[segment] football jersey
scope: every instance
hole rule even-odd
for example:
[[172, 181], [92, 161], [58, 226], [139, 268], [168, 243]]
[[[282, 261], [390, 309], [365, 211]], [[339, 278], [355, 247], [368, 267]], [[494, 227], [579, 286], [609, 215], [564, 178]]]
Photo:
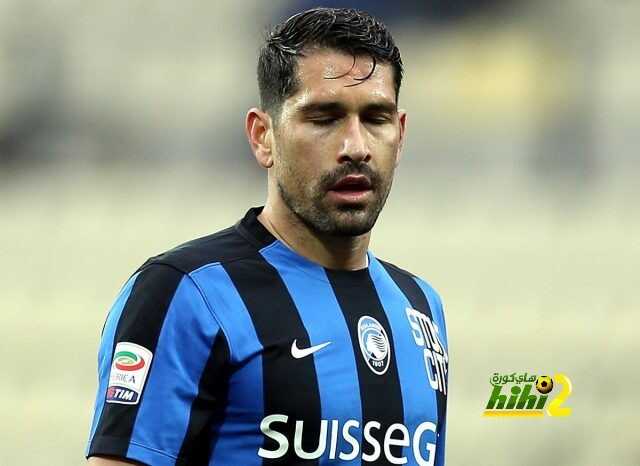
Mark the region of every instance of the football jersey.
[[257, 218], [262, 207], [250, 209], [236, 225], [204, 238], [196, 239], [148, 260], [125, 284], [109, 313], [102, 334], [98, 360], [99, 384], [86, 456], [102, 455], [126, 458], [150, 465], [212, 465], [235, 466], [270, 465], [444, 465], [448, 362], [448, 345], [442, 305], [437, 293], [425, 281], [367, 252], [368, 267], [353, 271], [327, 269], [303, 257], [270, 234]]

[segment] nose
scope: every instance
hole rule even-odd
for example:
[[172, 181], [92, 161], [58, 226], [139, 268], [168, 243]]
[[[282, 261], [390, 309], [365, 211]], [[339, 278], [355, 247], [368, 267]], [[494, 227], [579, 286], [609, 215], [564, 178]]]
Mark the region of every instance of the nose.
[[354, 117], [348, 119], [343, 137], [341, 148], [338, 155], [338, 162], [342, 163], [349, 161], [356, 163], [367, 162], [370, 160], [371, 156], [368, 146], [366, 135], [366, 130], [358, 117]]

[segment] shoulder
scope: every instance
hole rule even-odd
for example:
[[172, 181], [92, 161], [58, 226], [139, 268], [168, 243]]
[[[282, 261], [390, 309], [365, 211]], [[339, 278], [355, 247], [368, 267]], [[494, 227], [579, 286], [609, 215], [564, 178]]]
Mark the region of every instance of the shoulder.
[[165, 265], [187, 275], [200, 268], [210, 264], [227, 262], [237, 260], [255, 254], [256, 248], [233, 226], [218, 232], [186, 242], [150, 258], [139, 268], [138, 272], [155, 265]]
[[405, 279], [409, 279], [414, 281], [421, 287], [427, 288], [433, 293], [437, 295], [437, 293], [430, 283], [424, 278], [385, 260], [379, 259], [379, 261], [387, 271], [388, 273], [397, 277], [402, 277]]
[[[127, 310], [132, 307], [141, 308], [137, 311], [144, 311], [148, 308], [168, 307], [171, 302], [179, 303], [186, 302], [203, 304], [212, 312], [203, 291], [193, 273], [207, 265], [242, 259], [256, 253], [256, 248], [232, 227], [218, 232], [189, 241], [148, 259], [131, 275], [120, 292], [120, 296], [127, 304]], [[133, 307], [132, 303], [139, 303]]]
[[208, 342], [219, 329], [224, 330], [210, 300], [210, 293], [203, 289], [201, 284], [194, 276], [194, 271], [208, 264], [241, 258], [247, 251], [246, 243], [231, 227], [216, 233], [189, 241], [167, 251], [150, 258], [132, 274], [122, 288], [110, 310], [103, 331], [103, 335], [110, 335], [109, 339], [113, 340], [134, 342], [146, 348], [150, 346], [139, 343], [149, 334], [158, 335], [161, 328], [192, 328], [194, 335], [199, 335]]
[[167, 308], [171, 306], [180, 308], [183, 314], [190, 308], [192, 312], [209, 314], [223, 328], [219, 313], [216, 309], [216, 296], [229, 285], [223, 280], [215, 285], [211, 285], [218, 278], [223, 278], [223, 274], [219, 273], [219, 267], [206, 267], [212, 265], [219, 265], [252, 257], [257, 253], [258, 249], [235, 225], [218, 232], [186, 242], [155, 256], [151, 257], [134, 272], [125, 286], [125, 290], [129, 288], [127, 295], [127, 310], [132, 307], [131, 303], [140, 302], [138, 312], [146, 313], [158, 307]]
[[440, 295], [436, 290], [427, 280], [400, 267], [392, 263], [379, 259], [378, 259], [385, 269], [397, 284], [403, 283], [406, 287], [408, 283], [412, 287], [417, 286], [425, 296], [431, 307], [435, 307], [438, 312], [442, 313], [442, 301]]
[[446, 334], [446, 321], [442, 301], [440, 295], [430, 283], [424, 279], [391, 263], [384, 261], [378, 259], [391, 277], [412, 304], [417, 305], [416, 309], [422, 309], [420, 305], [424, 305], [429, 311], [429, 316], [440, 329], [442, 335], [446, 346], [447, 337]]

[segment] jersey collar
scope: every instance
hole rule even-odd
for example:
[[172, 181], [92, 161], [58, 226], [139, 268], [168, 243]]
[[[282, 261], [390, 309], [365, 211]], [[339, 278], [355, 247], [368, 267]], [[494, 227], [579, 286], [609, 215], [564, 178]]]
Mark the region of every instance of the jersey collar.
[[[276, 248], [282, 256], [287, 256], [299, 267], [309, 270], [323, 269], [320, 265], [313, 262], [294, 251], [280, 241], [266, 229], [264, 225], [258, 220], [258, 216], [262, 211], [265, 206], [251, 207], [242, 219], [236, 223], [235, 228], [242, 236], [259, 250], [271, 246]], [[361, 275], [363, 278], [367, 275], [371, 274], [372, 278], [377, 279], [377, 260], [370, 250], [367, 253], [367, 267], [362, 269], [353, 271], [339, 270], [333, 270], [333, 273], [348, 275], [353, 277]]]
[[235, 228], [241, 235], [259, 249], [261, 249], [271, 244], [277, 240], [264, 226], [258, 219], [258, 215], [262, 212], [264, 206], [260, 206], [250, 208], [242, 219], [236, 223]]

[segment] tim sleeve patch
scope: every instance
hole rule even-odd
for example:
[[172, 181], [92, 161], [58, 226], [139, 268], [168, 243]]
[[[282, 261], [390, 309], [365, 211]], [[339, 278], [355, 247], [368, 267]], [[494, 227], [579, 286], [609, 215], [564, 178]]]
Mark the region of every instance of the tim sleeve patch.
[[109, 383], [106, 394], [106, 402], [135, 405], [139, 402], [151, 362], [153, 355], [151, 351], [139, 345], [128, 342], [121, 342], [116, 345], [112, 365], [110, 370]]

